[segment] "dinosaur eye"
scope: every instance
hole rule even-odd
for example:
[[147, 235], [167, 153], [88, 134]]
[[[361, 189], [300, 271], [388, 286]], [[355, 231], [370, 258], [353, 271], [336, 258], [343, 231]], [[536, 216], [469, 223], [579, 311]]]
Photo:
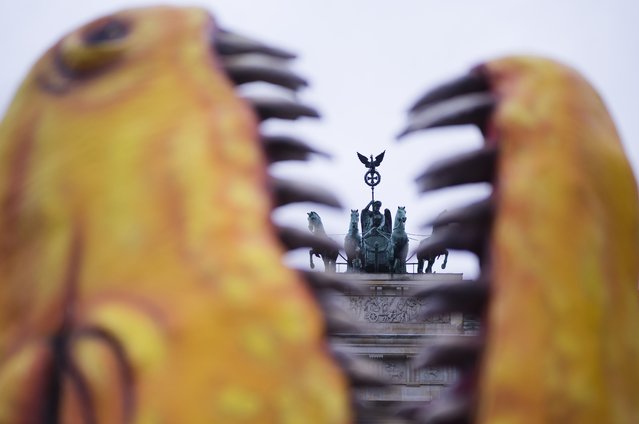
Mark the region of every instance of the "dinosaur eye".
[[65, 73], [77, 77], [81, 76], [85, 77], [96, 71], [113, 64], [121, 57], [127, 46], [124, 38], [132, 31], [129, 22], [112, 17], [96, 20], [80, 32], [74, 33], [62, 40], [58, 49], [58, 62]]
[[113, 19], [109, 19], [98, 23], [86, 32], [84, 38], [87, 44], [92, 45], [100, 44], [105, 42], [117, 40], [125, 37], [129, 31], [128, 25], [119, 20]]

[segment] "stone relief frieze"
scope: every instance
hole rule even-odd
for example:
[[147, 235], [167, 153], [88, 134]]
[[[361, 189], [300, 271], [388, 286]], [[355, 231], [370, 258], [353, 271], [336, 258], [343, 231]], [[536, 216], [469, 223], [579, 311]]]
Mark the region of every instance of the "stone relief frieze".
[[435, 384], [439, 384], [450, 383], [449, 379], [448, 370], [440, 368], [426, 368], [416, 371], [416, 382], [420, 383]]
[[384, 376], [388, 378], [393, 383], [397, 383], [406, 382], [407, 378], [407, 365], [406, 361], [383, 361], [383, 372]]
[[448, 368], [431, 368], [413, 369], [410, 365], [410, 359], [392, 359], [380, 361], [379, 375], [388, 380], [393, 384], [418, 383], [416, 384], [449, 384], [455, 377], [454, 371]]
[[371, 323], [429, 323], [433, 324], [446, 323], [450, 323], [451, 319], [450, 314], [441, 314], [422, 319], [420, 312], [423, 307], [427, 302], [422, 299], [416, 299], [411, 297], [395, 296], [349, 296], [349, 303], [350, 310], [355, 313], [357, 317]]

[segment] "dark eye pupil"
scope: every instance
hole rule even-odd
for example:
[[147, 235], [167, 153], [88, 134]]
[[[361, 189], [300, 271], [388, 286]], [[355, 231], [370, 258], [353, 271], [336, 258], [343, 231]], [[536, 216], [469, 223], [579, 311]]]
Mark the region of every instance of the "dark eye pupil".
[[97, 44], [122, 38], [127, 34], [128, 30], [127, 26], [123, 22], [116, 20], [109, 20], [109, 21], [91, 30], [86, 34], [85, 39], [88, 44]]

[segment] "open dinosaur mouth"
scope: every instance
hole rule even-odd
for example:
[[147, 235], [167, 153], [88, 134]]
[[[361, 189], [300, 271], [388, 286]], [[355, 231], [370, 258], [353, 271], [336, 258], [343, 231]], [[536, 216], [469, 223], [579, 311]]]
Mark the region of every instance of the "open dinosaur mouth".
[[[489, 294], [488, 244], [494, 213], [495, 197], [491, 197], [463, 208], [446, 212], [430, 224], [443, 228], [429, 242], [421, 246], [417, 254], [439, 249], [455, 249], [468, 250], [479, 256], [483, 274], [475, 281], [451, 282], [419, 292], [416, 296], [430, 299], [427, 314], [456, 313], [482, 315], [488, 302]], [[477, 373], [484, 342], [483, 334], [479, 336], [439, 338], [415, 359], [415, 367], [456, 367], [460, 373], [460, 380], [442, 396], [429, 404], [407, 408], [400, 414], [412, 421], [428, 423], [468, 422], [472, 420]], [[484, 133], [497, 101], [480, 69], [467, 75], [429, 91], [411, 108], [407, 127], [400, 136], [424, 129], [454, 125], [474, 124]], [[307, 85], [306, 81], [288, 68], [293, 54], [222, 29], [217, 33], [214, 46], [230, 79], [237, 85], [255, 82], [265, 82], [286, 90], [298, 91]], [[464, 184], [484, 182], [493, 183], [498, 149], [492, 145], [433, 165], [417, 179], [418, 188], [423, 192]], [[352, 285], [336, 277], [320, 273], [302, 272], [325, 313], [327, 333], [356, 330], [348, 316], [337, 309], [328, 294], [328, 290], [357, 290]], [[319, 188], [273, 177], [270, 182], [276, 207], [295, 202], [310, 201], [336, 207], [338, 203], [333, 195]], [[319, 117], [315, 110], [297, 101], [283, 98], [244, 96], [253, 107], [260, 121], [275, 118], [293, 120], [303, 117]], [[286, 135], [261, 135], [265, 153], [269, 163], [285, 160], [307, 160], [313, 155], [322, 154], [297, 138]], [[370, 361], [341, 352], [334, 352], [334, 356], [349, 377], [352, 388], [383, 385]], [[331, 241], [295, 228], [277, 227], [285, 249], [291, 250], [304, 247], [319, 248], [336, 248]], [[372, 406], [355, 401], [355, 405], [363, 410]], [[397, 412], [380, 409], [378, 413], [383, 415]]]
[[[410, 385], [448, 384], [449, 371], [443, 379], [420, 378], [422, 367], [454, 367], [460, 379], [430, 403], [412, 405], [399, 411], [410, 423], [512, 422], [524, 418], [532, 422], [632, 422], [637, 415], [635, 394], [639, 386], [636, 291], [639, 212], [636, 183], [614, 125], [598, 93], [572, 69], [545, 59], [524, 57], [489, 62], [461, 78], [429, 91], [410, 109], [407, 127], [399, 136], [434, 127], [473, 124], [485, 135], [484, 147], [432, 165], [416, 179], [421, 193], [468, 183], [492, 183], [494, 190], [486, 199], [443, 214], [430, 223], [438, 231], [417, 249], [419, 273], [434, 250], [465, 249], [478, 256], [482, 272], [475, 281], [450, 282], [415, 293], [410, 286], [415, 315], [456, 314], [457, 337], [421, 337], [418, 331], [386, 338], [395, 346], [401, 344], [402, 367], [418, 338], [426, 343], [412, 365], [396, 374], [396, 350], [380, 378], [381, 364], [331, 346], [331, 336], [367, 335], [336, 299], [334, 291], [365, 296], [374, 288], [366, 282], [366, 292], [333, 273], [292, 272], [281, 263], [283, 252], [301, 248], [326, 251], [340, 247], [330, 238], [268, 222], [272, 209], [303, 201], [338, 207], [337, 197], [321, 188], [271, 175], [273, 163], [327, 155], [295, 137], [258, 127], [264, 120], [318, 118], [319, 112], [298, 100], [297, 93], [309, 83], [291, 69], [292, 53], [214, 26], [212, 16], [202, 9], [160, 7], [131, 10], [93, 21], [59, 40], [32, 68], [0, 124], [2, 187], [3, 258], [0, 262], [0, 422], [132, 422], [160, 416], [167, 422], [356, 421], [399, 422], [385, 418], [398, 412], [392, 398], [381, 398], [368, 388], [391, 385], [405, 374]], [[405, 207], [399, 206], [390, 242], [405, 253]], [[268, 84], [285, 95], [254, 95], [243, 85]], [[367, 216], [368, 227], [390, 228], [390, 211], [384, 216]], [[357, 154], [372, 173], [385, 153], [373, 160]], [[421, 397], [423, 392], [398, 390], [401, 399]], [[370, 341], [362, 339], [360, 354], [371, 356]], [[353, 208], [350, 222], [358, 228], [359, 212]], [[484, 324], [475, 332], [475, 315]], [[382, 202], [370, 201], [375, 214]], [[520, 366], [532, 354], [534, 362]]]
[[[444, 249], [468, 250], [478, 256], [481, 267], [481, 275], [477, 280], [443, 284], [417, 292], [416, 297], [428, 299], [427, 316], [442, 313], [460, 313], [478, 316], [483, 316], [489, 300], [490, 272], [489, 242], [495, 211], [495, 192], [488, 198], [461, 208], [444, 213], [428, 224], [442, 229], [418, 248], [417, 255]], [[402, 415], [423, 423], [453, 423], [473, 421], [476, 385], [479, 365], [484, 344], [484, 334], [472, 336], [438, 338], [435, 342], [425, 347], [414, 363], [417, 368], [447, 366], [457, 368], [460, 376], [459, 381], [439, 398], [426, 405], [417, 405], [404, 410]], [[490, 117], [497, 102], [480, 68], [467, 75], [430, 90], [411, 107], [406, 128], [399, 137], [421, 130], [446, 126], [472, 124], [486, 134]], [[434, 164], [416, 179], [421, 193], [443, 188], [472, 183], [493, 183], [496, 172], [498, 149], [492, 146], [478, 149]]]

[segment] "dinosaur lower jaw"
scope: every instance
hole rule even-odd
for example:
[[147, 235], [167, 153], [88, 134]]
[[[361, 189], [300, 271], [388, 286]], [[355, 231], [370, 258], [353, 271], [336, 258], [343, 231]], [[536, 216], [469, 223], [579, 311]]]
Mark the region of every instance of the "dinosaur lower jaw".
[[[448, 283], [419, 292], [416, 296], [428, 299], [430, 306], [425, 314], [457, 313], [480, 318], [483, 324], [489, 301], [490, 283], [490, 241], [496, 206], [496, 197], [494, 192], [488, 198], [459, 209], [447, 211], [428, 224], [434, 228], [431, 238], [420, 246], [415, 254], [419, 257], [425, 257], [434, 252], [442, 252], [451, 249], [467, 250], [477, 255], [481, 266], [481, 274], [477, 280]], [[426, 423], [443, 423], [474, 422], [477, 402], [477, 387], [486, 337], [487, 328], [483, 325], [481, 331], [473, 336], [442, 337], [425, 348], [415, 361], [416, 367], [444, 366], [458, 368], [460, 379], [441, 397], [427, 405], [419, 405], [405, 411], [405, 416]], [[410, 110], [408, 124], [401, 137], [416, 131], [444, 126], [474, 124], [485, 134], [497, 101], [491, 91], [483, 69], [479, 68], [467, 75], [433, 89], [420, 98]], [[485, 142], [485, 146], [477, 150], [434, 164], [416, 179], [419, 189], [423, 192], [464, 184], [481, 183], [494, 184], [499, 150], [493, 143]]]

